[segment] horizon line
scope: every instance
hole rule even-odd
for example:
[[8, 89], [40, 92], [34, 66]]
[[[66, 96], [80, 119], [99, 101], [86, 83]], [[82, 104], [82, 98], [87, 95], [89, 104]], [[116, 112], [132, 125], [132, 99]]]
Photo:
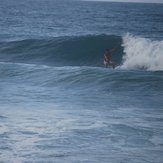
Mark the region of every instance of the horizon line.
[[106, 0], [78, 0], [81, 1], [96, 2], [105, 2], [118, 3], [138, 3], [151, 4], [163, 4], [163, 2], [146, 2], [136, 1], [138, 2], [134, 1], [135, 2], [131, 1], [127, 1], [129, 2], [118, 0], [120, 1]]

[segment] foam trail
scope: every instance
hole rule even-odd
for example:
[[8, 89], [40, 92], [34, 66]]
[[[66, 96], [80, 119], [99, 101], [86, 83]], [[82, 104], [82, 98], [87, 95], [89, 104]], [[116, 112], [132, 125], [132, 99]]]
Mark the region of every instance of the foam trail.
[[123, 42], [122, 46], [124, 47], [124, 52], [125, 54], [123, 58], [123, 63], [121, 67], [121, 68], [128, 69], [144, 69], [148, 70], [153, 71], [163, 70], [163, 41], [153, 41], [149, 39], [137, 37], [133, 36], [129, 34], [126, 34], [123, 38]]

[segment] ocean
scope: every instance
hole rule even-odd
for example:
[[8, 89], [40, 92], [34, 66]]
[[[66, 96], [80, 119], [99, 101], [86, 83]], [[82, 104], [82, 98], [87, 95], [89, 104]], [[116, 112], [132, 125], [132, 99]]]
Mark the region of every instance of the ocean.
[[[163, 163], [163, 4], [127, 3], [98, 2], [62, 0], [0, 0], [0, 162], [3, 163], [38, 163], [45, 162], [64, 163]], [[112, 59], [117, 65], [116, 69], [104, 68], [103, 61], [103, 56], [104, 52], [107, 48], [116, 50], [112, 53]]]

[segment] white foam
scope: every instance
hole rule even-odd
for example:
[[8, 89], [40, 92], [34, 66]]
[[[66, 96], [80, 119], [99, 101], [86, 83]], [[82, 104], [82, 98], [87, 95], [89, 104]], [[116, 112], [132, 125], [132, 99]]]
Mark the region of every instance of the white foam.
[[123, 42], [124, 52], [125, 54], [123, 58], [123, 62], [121, 68], [128, 69], [144, 69], [148, 70], [153, 71], [163, 70], [163, 41], [153, 41], [149, 39], [138, 37], [133, 36], [129, 34], [126, 34], [123, 38]]

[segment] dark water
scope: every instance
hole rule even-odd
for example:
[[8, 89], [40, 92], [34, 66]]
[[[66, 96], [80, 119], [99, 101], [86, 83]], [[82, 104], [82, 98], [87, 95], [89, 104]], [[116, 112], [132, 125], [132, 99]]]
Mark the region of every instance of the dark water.
[[[115, 3], [100, 2], [36, 0], [32, 0], [22, 1], [0, 0], [0, 120], [0, 162], [36, 162], [77, 163], [81, 162], [96, 163], [102, 162], [107, 163], [162, 163], [163, 159], [163, 83], [163, 29], [163, 4], [155, 4]], [[113, 60], [118, 66], [115, 70], [103, 68], [103, 53], [106, 48], [116, 48], [113, 54]]]

